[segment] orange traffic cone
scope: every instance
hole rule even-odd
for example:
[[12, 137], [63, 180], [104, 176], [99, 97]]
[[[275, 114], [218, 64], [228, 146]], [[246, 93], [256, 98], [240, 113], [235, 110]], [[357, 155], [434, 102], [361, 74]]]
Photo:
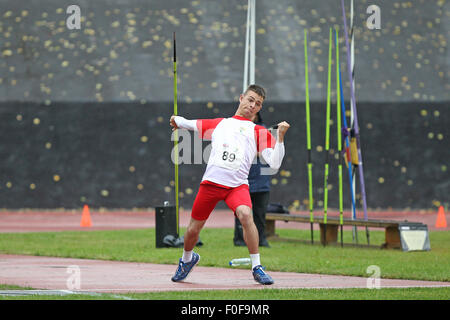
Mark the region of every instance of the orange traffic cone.
[[89, 209], [88, 205], [84, 205], [82, 213], [82, 216], [80, 226], [83, 227], [91, 227], [92, 225]]
[[444, 211], [444, 207], [442, 206], [439, 207], [439, 208], [437, 217], [435, 227], [438, 228], [446, 228], [447, 226], [447, 224]]

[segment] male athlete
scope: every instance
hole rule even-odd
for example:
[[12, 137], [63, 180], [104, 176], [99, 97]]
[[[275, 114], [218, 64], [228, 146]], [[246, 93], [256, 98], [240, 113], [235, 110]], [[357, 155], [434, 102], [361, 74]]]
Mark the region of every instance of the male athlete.
[[251, 165], [256, 155], [260, 153], [271, 168], [276, 169], [280, 167], [285, 153], [284, 142], [284, 137], [290, 125], [284, 121], [278, 124], [277, 139], [263, 126], [256, 125], [250, 120], [261, 110], [265, 95], [265, 90], [257, 85], [250, 85], [244, 93], [240, 95], [238, 108], [234, 116], [230, 118], [224, 118], [189, 120], [179, 116], [171, 116], [170, 123], [174, 130], [179, 128], [191, 130], [197, 132], [202, 139], [210, 139], [212, 147], [206, 170], [204, 174], [195, 200], [192, 208], [191, 217], [187, 230], [184, 236], [184, 250], [175, 274], [171, 280], [175, 282], [184, 280], [200, 260], [200, 255], [192, 251], [198, 240], [200, 232], [209, 216], [219, 201], [224, 200], [242, 224], [244, 240], [248, 248], [252, 264], [252, 269], [254, 280], [261, 284], [269, 285], [275, 282], [264, 270], [260, 262], [259, 247], [259, 235], [252, 216], [252, 204], [249, 192], [248, 176]]

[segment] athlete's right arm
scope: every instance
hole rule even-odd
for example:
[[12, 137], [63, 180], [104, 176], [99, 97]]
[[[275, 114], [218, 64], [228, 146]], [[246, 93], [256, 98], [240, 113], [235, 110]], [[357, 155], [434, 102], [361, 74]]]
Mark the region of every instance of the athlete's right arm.
[[212, 136], [212, 133], [216, 127], [224, 118], [205, 119], [189, 120], [179, 116], [172, 115], [170, 121], [170, 125], [173, 127], [172, 130], [178, 129], [178, 128], [191, 130], [197, 132], [198, 132], [200, 138], [206, 140], [211, 140]]
[[170, 125], [172, 126], [172, 130], [175, 130], [179, 128], [184, 129], [186, 129], [194, 131], [198, 131], [197, 124], [197, 120], [188, 120], [183, 117], [179, 116], [176, 116], [172, 115], [170, 119]]

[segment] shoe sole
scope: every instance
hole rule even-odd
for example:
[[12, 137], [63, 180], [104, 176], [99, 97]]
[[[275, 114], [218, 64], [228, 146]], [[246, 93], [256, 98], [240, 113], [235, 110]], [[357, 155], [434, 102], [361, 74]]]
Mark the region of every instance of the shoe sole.
[[199, 256], [201, 255], [198, 255], [198, 259], [197, 261], [190, 270], [184, 279], [178, 280], [176, 280], [170, 279], [174, 282], [181, 282], [186, 280], [187, 279], [194, 268], [199, 262], [201, 257]]
[[259, 281], [254, 277], [255, 282], [259, 283], [257, 284], [266, 285], [270, 285], [274, 284], [274, 282], [272, 278], [272, 282], [268, 283], [263, 283]]
[[258, 281], [255, 279], [254, 278], [255, 282], [259, 283], [257, 284], [266, 285], [270, 285], [274, 284], [274, 281], [273, 281], [270, 283], [262, 283]]

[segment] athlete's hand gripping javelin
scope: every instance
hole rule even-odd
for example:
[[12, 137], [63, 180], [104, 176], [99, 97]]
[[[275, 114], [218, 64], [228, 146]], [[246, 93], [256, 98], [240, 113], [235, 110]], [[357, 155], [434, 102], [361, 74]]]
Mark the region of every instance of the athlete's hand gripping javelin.
[[172, 115], [170, 119], [170, 126], [172, 127], [172, 131], [173, 131], [179, 128], [177, 125], [175, 121], [175, 115]]

